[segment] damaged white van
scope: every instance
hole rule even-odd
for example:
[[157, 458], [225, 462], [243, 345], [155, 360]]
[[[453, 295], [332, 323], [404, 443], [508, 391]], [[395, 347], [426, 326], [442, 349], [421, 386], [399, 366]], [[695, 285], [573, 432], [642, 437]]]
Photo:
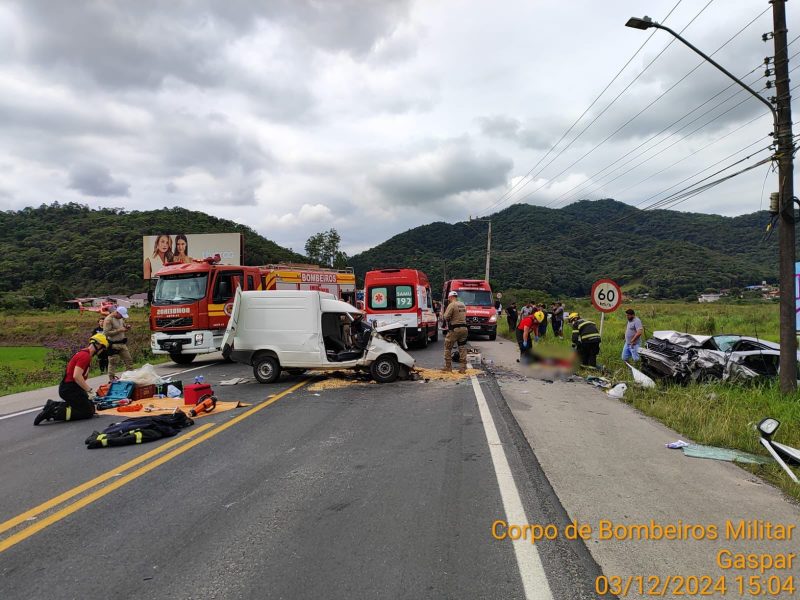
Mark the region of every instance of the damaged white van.
[[401, 376], [407, 376], [415, 360], [397, 344], [382, 338], [380, 331], [403, 326], [398, 324], [377, 328], [370, 326], [362, 317], [364, 312], [326, 292], [294, 290], [262, 291], [244, 291], [237, 289], [230, 317], [222, 343], [223, 356], [239, 363], [252, 365], [255, 378], [262, 383], [272, 383], [278, 379], [282, 370], [297, 375], [308, 369], [321, 370], [363, 369], [369, 371], [373, 379], [380, 383], [389, 383]]

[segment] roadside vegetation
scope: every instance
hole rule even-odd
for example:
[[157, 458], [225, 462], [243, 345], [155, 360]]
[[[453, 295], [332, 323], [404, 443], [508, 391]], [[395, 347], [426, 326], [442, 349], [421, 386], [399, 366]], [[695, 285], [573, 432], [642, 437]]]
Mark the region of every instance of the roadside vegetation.
[[[778, 342], [778, 303], [729, 304], [643, 303], [625, 303], [617, 312], [605, 316], [599, 364], [604, 366], [604, 375], [615, 383], [626, 382], [628, 386], [624, 401], [676, 431], [682, 439], [700, 444], [732, 448], [767, 456], [766, 452], [758, 441], [758, 434], [754, 427], [764, 417], [770, 416], [782, 421], [775, 440], [800, 448], [800, 396], [784, 397], [780, 393], [777, 381], [764, 381], [749, 383], [730, 383], [691, 384], [686, 386], [658, 384], [656, 388], [644, 389], [634, 384], [630, 370], [621, 360], [626, 320], [623, 310], [631, 306], [643, 321], [646, 340], [654, 331], [671, 329], [697, 334], [712, 335], [725, 333], [747, 335]], [[774, 462], [768, 465], [748, 465], [743, 467], [776, 485], [793, 498], [800, 500], [800, 490]], [[565, 324], [563, 341], [554, 339], [550, 328], [540, 347], [542, 352], [565, 352], [571, 347], [571, 328]], [[573, 302], [567, 305], [567, 311], [576, 311], [599, 324], [600, 315], [589, 303]], [[511, 339], [504, 315], [497, 328], [500, 335]], [[590, 370], [581, 370], [579, 374], [589, 376]]]
[[[7, 313], [0, 313], [0, 396], [57, 384], [62, 378], [67, 362], [76, 350], [86, 346], [100, 315], [96, 313], [71, 311], [38, 311]], [[128, 335], [130, 351], [137, 367], [147, 362], [153, 364], [166, 361], [167, 357], [157, 357], [150, 353], [150, 335], [147, 309], [131, 309], [129, 321], [133, 327]], [[95, 360], [89, 376], [100, 374]]]

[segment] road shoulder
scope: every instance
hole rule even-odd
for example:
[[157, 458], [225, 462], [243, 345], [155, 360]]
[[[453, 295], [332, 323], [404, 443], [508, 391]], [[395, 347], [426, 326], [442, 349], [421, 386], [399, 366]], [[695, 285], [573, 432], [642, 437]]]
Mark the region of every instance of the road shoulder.
[[[516, 345], [508, 341], [474, 344], [493, 363], [503, 397], [570, 518], [593, 526], [593, 535], [586, 545], [606, 575], [630, 576], [707, 575], [714, 577], [727, 575], [729, 580], [738, 575], [748, 576], [759, 571], [722, 570], [715, 560], [719, 551], [775, 554], [792, 552], [795, 540], [726, 539], [725, 530], [727, 520], [737, 524], [740, 519], [789, 524], [797, 523], [800, 510], [779, 491], [732, 464], [686, 457], [678, 450], [667, 450], [663, 444], [681, 438], [679, 434], [585, 383], [544, 382], [525, 377], [516, 361]], [[598, 540], [597, 526], [603, 520], [622, 525], [645, 524], [686, 524], [719, 527], [719, 540]], [[797, 568], [789, 570], [775, 570], [765, 575], [798, 575]]]

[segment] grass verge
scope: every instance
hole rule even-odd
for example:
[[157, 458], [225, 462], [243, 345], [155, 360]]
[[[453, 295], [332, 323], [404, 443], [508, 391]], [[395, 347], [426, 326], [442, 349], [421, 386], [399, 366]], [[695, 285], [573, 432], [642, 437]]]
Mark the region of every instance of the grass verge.
[[[656, 388], [644, 389], [634, 385], [630, 371], [621, 359], [626, 320], [622, 309], [605, 317], [602, 343], [598, 363], [605, 366], [607, 376], [615, 382], [625, 381], [629, 388], [623, 401], [678, 432], [679, 436], [701, 444], [739, 449], [756, 454], [768, 456], [758, 441], [758, 435], [754, 427], [764, 417], [771, 416], [782, 422], [775, 440], [800, 448], [800, 403], [797, 395], [790, 397], [783, 396], [776, 381], [764, 381], [747, 384], [730, 384], [723, 382], [683, 386], [659, 384]], [[633, 305], [645, 328], [645, 340], [656, 330], [671, 329], [706, 335], [729, 333], [755, 336], [774, 341], [778, 340], [778, 306], [769, 304], [737, 305], [653, 304]], [[800, 501], [800, 487], [792, 482], [775, 462], [768, 465], [747, 465], [742, 467], [774, 484], [792, 498]], [[567, 325], [564, 329], [565, 340], [554, 339], [550, 330], [538, 347], [544, 352], [563, 352], [571, 347], [571, 328]], [[599, 324], [599, 314], [587, 305], [569, 306]], [[498, 333], [505, 338], [514, 339], [504, 318], [498, 324]]]

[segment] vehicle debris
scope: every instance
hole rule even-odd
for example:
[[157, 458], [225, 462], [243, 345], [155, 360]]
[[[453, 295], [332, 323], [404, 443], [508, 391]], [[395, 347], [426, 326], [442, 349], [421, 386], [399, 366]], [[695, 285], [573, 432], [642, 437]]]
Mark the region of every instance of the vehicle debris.
[[720, 380], [727, 381], [747, 381], [759, 378], [775, 378], [779, 372], [780, 348], [778, 344], [757, 338], [731, 334], [704, 336], [672, 331], [656, 331], [640, 351], [643, 373], [651, 378], [683, 384]]

